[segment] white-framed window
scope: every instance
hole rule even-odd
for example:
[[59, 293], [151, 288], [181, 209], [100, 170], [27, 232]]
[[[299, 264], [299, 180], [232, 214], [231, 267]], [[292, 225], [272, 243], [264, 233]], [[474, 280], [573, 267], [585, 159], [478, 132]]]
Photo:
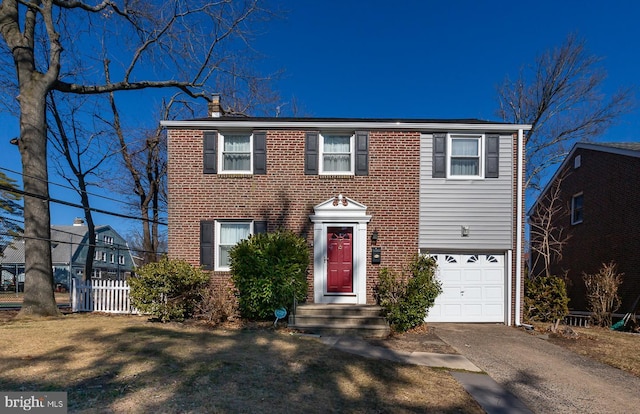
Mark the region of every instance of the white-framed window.
[[581, 155], [576, 155], [574, 159], [574, 169], [578, 169], [581, 165]]
[[109, 236], [103, 236], [103, 241], [105, 244], [112, 245], [114, 244], [114, 240], [113, 237]]
[[350, 175], [354, 174], [354, 135], [341, 133], [325, 133], [320, 135], [320, 174], [337, 175]]
[[253, 222], [249, 221], [215, 221], [215, 270], [222, 271], [226, 271], [230, 270], [230, 262], [229, 251], [240, 241], [249, 237], [253, 232]]
[[101, 261], [106, 262], [107, 260], [107, 253], [105, 252], [101, 252]]
[[102, 253], [101, 252], [96, 250], [94, 253], [94, 260], [100, 260], [102, 256], [101, 255]]
[[119, 255], [118, 258], [118, 264], [123, 265], [125, 264], [125, 257], [123, 255]]
[[583, 193], [578, 193], [572, 197], [571, 204], [571, 224], [573, 225], [578, 224], [583, 222], [583, 203], [584, 205], [583, 197]]
[[447, 153], [448, 178], [471, 179], [484, 178], [483, 134], [450, 134], [448, 137], [448, 143], [447, 147], [450, 149]]
[[253, 156], [252, 147], [253, 149], [253, 137], [251, 133], [231, 133], [227, 134], [219, 134], [219, 145], [220, 151], [218, 151], [218, 163], [220, 173], [242, 174], [252, 174]]
[[112, 252], [110, 255], [110, 263], [115, 263], [115, 256]]

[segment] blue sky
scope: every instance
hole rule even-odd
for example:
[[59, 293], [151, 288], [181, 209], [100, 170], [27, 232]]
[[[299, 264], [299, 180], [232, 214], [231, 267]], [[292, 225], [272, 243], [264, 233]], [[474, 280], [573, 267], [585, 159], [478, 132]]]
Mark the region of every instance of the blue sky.
[[[509, 75], [515, 78], [520, 68], [546, 50], [561, 44], [570, 32], [584, 38], [589, 52], [604, 59], [602, 64], [609, 74], [604, 92], [609, 95], [622, 86], [640, 86], [640, 3], [633, 1], [590, 2], [578, 1], [539, 1], [535, 2], [499, 1], [370, 1], [348, 0], [309, 1], [281, 0], [279, 4], [287, 12], [263, 27], [253, 46], [264, 56], [258, 67], [263, 73], [284, 69], [284, 75], [275, 85], [286, 104], [295, 98], [300, 108], [300, 115], [326, 117], [415, 118], [475, 118], [496, 120], [497, 99], [496, 88]], [[17, 121], [0, 113], [0, 167], [21, 171], [18, 149], [8, 141], [19, 134]], [[601, 139], [607, 141], [640, 141], [640, 108], [627, 115]], [[52, 224], [69, 224], [81, 211], [52, 204]], [[96, 223], [111, 223], [119, 232], [126, 233], [132, 222], [97, 214]], [[51, 196], [79, 203], [77, 195], [52, 186]], [[96, 208], [118, 209], [106, 200], [95, 199]], [[142, 111], [130, 114], [130, 119], [151, 119], [151, 113]], [[60, 178], [52, 175], [50, 181], [64, 183]], [[131, 108], [145, 108], [132, 102]]]

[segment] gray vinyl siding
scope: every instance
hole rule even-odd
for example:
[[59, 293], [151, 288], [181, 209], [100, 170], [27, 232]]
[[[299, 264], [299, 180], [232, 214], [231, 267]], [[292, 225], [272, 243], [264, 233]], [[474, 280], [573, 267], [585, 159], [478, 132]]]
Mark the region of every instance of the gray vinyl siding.
[[[509, 135], [501, 135], [499, 149], [499, 177], [474, 180], [454, 180], [443, 178], [432, 178], [432, 146], [433, 142], [432, 134], [423, 134], [421, 138], [420, 205], [419, 244], [420, 248], [428, 251], [467, 250], [497, 251], [511, 249], [513, 237], [513, 197], [512, 193], [513, 177], [513, 138]], [[469, 226], [469, 237], [461, 237], [461, 226]]]

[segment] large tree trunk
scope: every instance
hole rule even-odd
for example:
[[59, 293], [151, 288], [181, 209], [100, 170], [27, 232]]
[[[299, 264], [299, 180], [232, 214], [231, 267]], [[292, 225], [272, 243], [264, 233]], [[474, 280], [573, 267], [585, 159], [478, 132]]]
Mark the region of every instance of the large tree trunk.
[[51, 237], [47, 161], [47, 146], [45, 104], [45, 88], [35, 82], [24, 83], [20, 89], [20, 152], [22, 157], [23, 181], [25, 194], [24, 205], [25, 224], [24, 229], [25, 259], [25, 288], [23, 304], [19, 316], [53, 316], [59, 314], [54, 294], [51, 248], [50, 241]]

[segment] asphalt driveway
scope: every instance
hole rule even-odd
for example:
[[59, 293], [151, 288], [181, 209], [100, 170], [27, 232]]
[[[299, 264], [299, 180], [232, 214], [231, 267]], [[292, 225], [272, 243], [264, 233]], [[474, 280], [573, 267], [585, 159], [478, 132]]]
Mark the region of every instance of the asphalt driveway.
[[527, 333], [521, 328], [508, 327], [500, 324], [452, 324], [434, 323], [429, 325], [434, 328], [437, 335], [489, 375], [498, 383], [517, 397], [535, 413], [625, 413], [640, 412], [640, 378], [603, 364], [583, 357], [547, 341], [540, 336], [535, 336]]

